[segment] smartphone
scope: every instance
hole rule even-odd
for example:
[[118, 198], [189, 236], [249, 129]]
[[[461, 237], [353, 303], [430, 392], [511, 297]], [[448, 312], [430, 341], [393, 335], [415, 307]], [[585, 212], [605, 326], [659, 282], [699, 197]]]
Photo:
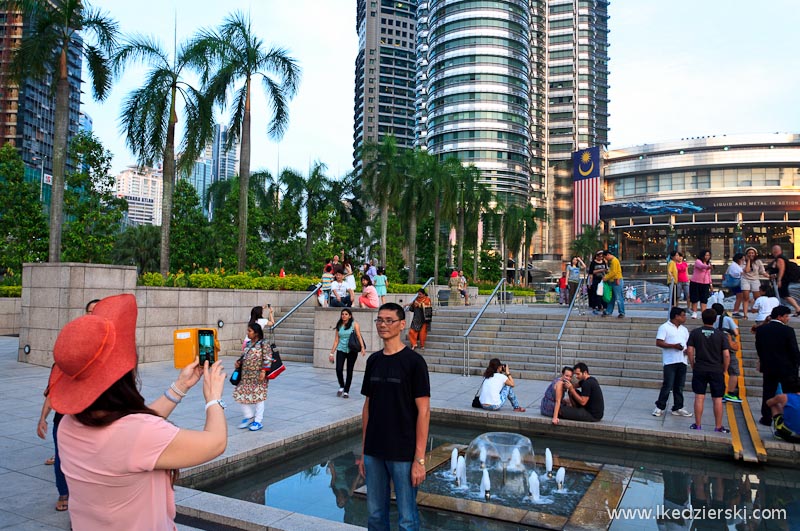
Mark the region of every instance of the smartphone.
[[267, 305], [267, 308], [271, 308], [271, 304], [269, 302]]
[[214, 335], [212, 331], [208, 330], [200, 330], [198, 334], [199, 350], [199, 362], [200, 366], [204, 365], [205, 361], [208, 361], [211, 366], [216, 360], [216, 355], [214, 347]]

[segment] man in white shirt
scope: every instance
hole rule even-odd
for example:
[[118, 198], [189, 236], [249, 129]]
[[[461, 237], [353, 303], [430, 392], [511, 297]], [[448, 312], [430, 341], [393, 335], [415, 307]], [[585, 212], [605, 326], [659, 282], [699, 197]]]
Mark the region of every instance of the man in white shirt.
[[348, 288], [347, 284], [343, 281], [343, 272], [340, 268], [335, 274], [335, 279], [331, 284], [331, 288], [329, 304], [330, 307], [350, 307], [354, 298], [353, 290]]
[[687, 359], [684, 353], [689, 336], [689, 330], [683, 325], [686, 320], [686, 309], [677, 307], [673, 307], [670, 312], [670, 319], [658, 328], [656, 339], [656, 345], [662, 349], [663, 375], [662, 386], [657, 400], [652, 415], [658, 417], [662, 416], [671, 390], [673, 394], [673, 400], [672, 415], [678, 416], [691, 417], [692, 413], [684, 409], [684, 402], [683, 389], [685, 385], [687, 370]]

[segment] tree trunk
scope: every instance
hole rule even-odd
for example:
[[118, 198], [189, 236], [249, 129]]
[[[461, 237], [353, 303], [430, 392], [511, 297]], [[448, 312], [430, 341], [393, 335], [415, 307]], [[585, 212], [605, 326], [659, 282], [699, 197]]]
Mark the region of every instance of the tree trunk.
[[160, 250], [160, 274], [165, 277], [169, 274], [170, 266], [170, 242], [171, 220], [176, 172], [175, 167], [175, 129], [177, 121], [177, 116], [175, 106], [177, 87], [173, 84], [171, 96], [171, 108], [164, 151], [162, 167], [162, 180], [163, 184], [162, 195], [161, 235]]
[[54, 117], [53, 161], [53, 178], [51, 190], [49, 240], [49, 262], [54, 263], [60, 262], [61, 244], [61, 236], [63, 220], [63, 207], [68, 136], [70, 87], [68, 79], [67, 62], [67, 50], [64, 46], [59, 59], [59, 66]]
[[416, 248], [417, 226], [417, 217], [416, 206], [413, 206], [409, 214], [409, 244], [408, 248], [409, 264], [409, 275], [407, 284], [416, 284]]
[[478, 268], [480, 252], [479, 244], [477, 236], [476, 238], [474, 250], [473, 271], [472, 277], [474, 282], [478, 280]]
[[439, 256], [441, 213], [440, 215], [441, 205], [441, 200], [438, 196], [435, 201], [434, 210], [434, 282], [439, 284]]
[[461, 271], [463, 267], [463, 252], [464, 248], [465, 226], [465, 208], [462, 204], [462, 207], [459, 212], [458, 227], [457, 231], [458, 249], [458, 265], [457, 269]]
[[387, 267], [387, 237], [388, 223], [389, 205], [387, 201], [383, 200], [381, 204], [381, 245], [380, 266]]
[[250, 77], [248, 75], [245, 82], [246, 97], [244, 114], [242, 122], [239, 175], [239, 202], [237, 262], [237, 272], [244, 272], [246, 268], [247, 254], [248, 205], [250, 166], [250, 129], [251, 117], [250, 113], [251, 99]]
[[305, 259], [306, 271], [310, 274], [312, 271], [312, 242], [313, 244], [311, 229], [311, 225], [313, 217], [313, 214], [311, 210], [311, 191], [306, 189], [306, 225], [305, 229], [306, 233], [305, 252]]

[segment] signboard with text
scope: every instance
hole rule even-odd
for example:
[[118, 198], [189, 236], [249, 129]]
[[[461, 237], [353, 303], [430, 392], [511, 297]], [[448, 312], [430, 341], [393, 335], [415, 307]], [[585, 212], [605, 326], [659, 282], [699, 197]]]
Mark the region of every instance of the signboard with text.
[[766, 212], [783, 211], [800, 211], [800, 195], [785, 196], [758, 196], [710, 197], [695, 198], [688, 200], [671, 200], [637, 201], [601, 205], [600, 212], [602, 219], [656, 215], [686, 214], [728, 212], [745, 212], [762, 211]]

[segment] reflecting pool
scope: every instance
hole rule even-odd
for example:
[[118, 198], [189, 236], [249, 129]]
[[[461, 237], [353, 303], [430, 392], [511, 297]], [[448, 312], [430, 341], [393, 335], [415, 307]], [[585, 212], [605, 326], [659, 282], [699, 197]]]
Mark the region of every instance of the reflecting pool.
[[[532, 442], [538, 457], [548, 447], [556, 458], [633, 468], [633, 472], [610, 529], [614, 531], [671, 529], [800, 530], [800, 471], [775, 467], [749, 466], [734, 462], [580, 442], [544, 438], [524, 433]], [[360, 436], [355, 436], [309, 451], [302, 455], [246, 472], [238, 477], [200, 487], [208, 492], [326, 519], [365, 527], [367, 521], [366, 500], [356, 492], [364, 485], [358, 474], [356, 462], [361, 450]], [[420, 514], [423, 530], [498, 530], [532, 529], [527, 526], [429, 508], [421, 507]], [[446, 444], [467, 445], [481, 433], [477, 430], [435, 425], [431, 429], [431, 449]], [[421, 490], [437, 488], [433, 481], [426, 481]], [[449, 474], [447, 467], [432, 474]], [[560, 504], [555, 498], [550, 505]]]

